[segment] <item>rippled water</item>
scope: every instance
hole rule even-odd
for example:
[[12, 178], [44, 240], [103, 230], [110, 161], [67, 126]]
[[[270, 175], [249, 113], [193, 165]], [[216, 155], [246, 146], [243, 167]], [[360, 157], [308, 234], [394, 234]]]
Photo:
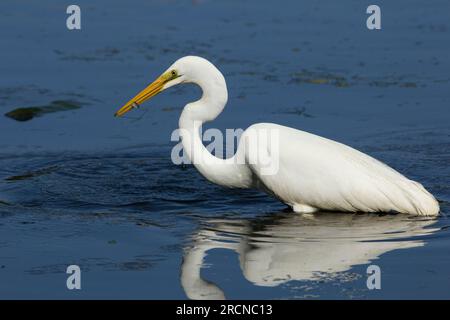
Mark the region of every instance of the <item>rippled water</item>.
[[[0, 298], [104, 298], [173, 299], [177, 298], [280, 299], [313, 298], [450, 298], [450, 183], [449, 77], [448, 2], [441, 0], [423, 6], [421, 1], [382, 1], [383, 31], [370, 33], [365, 27], [365, 6], [359, 1], [286, 1], [276, 6], [270, 1], [110, 1], [108, 7], [100, 2], [78, 0], [83, 12], [83, 32], [68, 32], [64, 25], [65, 9], [53, 1], [44, 0], [24, 6], [11, 0], [0, 3], [0, 46], [2, 50], [0, 94]], [[229, 104], [222, 115], [206, 128], [245, 128], [256, 122], [274, 122], [298, 128], [349, 144], [386, 162], [407, 176], [424, 184], [440, 201], [441, 215], [435, 219], [396, 215], [323, 213], [311, 215], [294, 215], [283, 204], [257, 191], [224, 189], [206, 182], [192, 166], [175, 166], [171, 161], [171, 131], [176, 128], [181, 107], [199, 95], [197, 88], [183, 87], [168, 91], [125, 119], [114, 119], [113, 112], [176, 59], [187, 54], [202, 55], [214, 62], [225, 75], [230, 95]], [[69, 291], [66, 287], [66, 267], [72, 263], [82, 267], [82, 291]], [[367, 269], [372, 263], [381, 267], [382, 290], [367, 290]], [[43, 110], [22, 123], [6, 115], [16, 108], [42, 106]], [[75, 107], [55, 112], [55, 107], [71, 104]]]
[[[436, 219], [398, 215], [319, 213], [312, 215], [295, 215], [277, 201], [257, 191], [223, 189], [207, 182], [190, 166], [174, 166], [169, 159], [170, 148], [147, 146], [112, 154], [56, 154], [0, 158], [0, 192], [2, 196], [0, 225], [1, 273], [9, 277], [0, 290], [2, 297], [35, 297], [188, 298], [402, 298], [447, 298], [450, 236], [448, 229], [448, 174], [435, 177], [421, 176], [441, 201], [442, 215]], [[416, 172], [447, 171], [446, 153], [436, 154], [437, 149], [389, 146], [375, 152], [382, 158], [385, 153], [400, 161], [410, 152], [418, 153], [414, 163], [405, 162], [402, 166]], [[65, 289], [65, 268], [70, 264], [79, 264], [83, 271], [83, 291], [75, 294]], [[371, 264], [380, 265], [383, 275], [382, 290], [377, 292], [366, 289], [366, 268]], [[434, 155], [433, 168], [426, 168], [430, 152]]]

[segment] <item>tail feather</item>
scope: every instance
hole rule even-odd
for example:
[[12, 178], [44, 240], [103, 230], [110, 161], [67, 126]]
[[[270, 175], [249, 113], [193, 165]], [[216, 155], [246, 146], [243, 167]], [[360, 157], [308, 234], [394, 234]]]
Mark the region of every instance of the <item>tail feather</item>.
[[405, 181], [401, 181], [399, 186], [403, 192], [405, 200], [403, 203], [407, 202], [406, 203], [407, 206], [402, 205], [401, 208], [406, 213], [414, 214], [422, 216], [434, 216], [438, 215], [440, 210], [438, 201], [434, 197], [434, 196], [425, 189], [422, 184], [415, 181], [409, 180]]

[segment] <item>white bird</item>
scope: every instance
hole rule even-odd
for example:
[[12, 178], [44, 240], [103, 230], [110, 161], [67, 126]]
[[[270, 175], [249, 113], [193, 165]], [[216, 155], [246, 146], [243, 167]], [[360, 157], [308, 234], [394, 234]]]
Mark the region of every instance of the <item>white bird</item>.
[[228, 100], [228, 93], [224, 76], [215, 66], [204, 58], [193, 56], [186, 56], [178, 60], [158, 78], [123, 106], [115, 115], [121, 116], [167, 88], [183, 83], [194, 83], [201, 87], [203, 93], [200, 99], [185, 106], [179, 120], [180, 134], [184, 150], [191, 161], [205, 178], [219, 185], [232, 188], [258, 188], [274, 196], [291, 207], [295, 212], [310, 213], [321, 210], [347, 212], [394, 212], [418, 215], [438, 215], [439, 205], [435, 198], [420, 184], [407, 178], [383, 163], [351, 147], [307, 132], [271, 123], [260, 123], [252, 125], [243, 133], [235, 155], [227, 159], [221, 159], [211, 154], [203, 144], [200, 134], [200, 130], [203, 123], [214, 120], [223, 110]]

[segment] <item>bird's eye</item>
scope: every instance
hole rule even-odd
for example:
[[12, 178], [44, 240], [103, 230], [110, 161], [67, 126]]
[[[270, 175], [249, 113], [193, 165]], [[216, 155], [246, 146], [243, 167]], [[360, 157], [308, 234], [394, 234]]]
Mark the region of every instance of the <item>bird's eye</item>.
[[174, 78], [177, 74], [178, 73], [174, 70], [173, 71], [172, 69], [171, 74]]

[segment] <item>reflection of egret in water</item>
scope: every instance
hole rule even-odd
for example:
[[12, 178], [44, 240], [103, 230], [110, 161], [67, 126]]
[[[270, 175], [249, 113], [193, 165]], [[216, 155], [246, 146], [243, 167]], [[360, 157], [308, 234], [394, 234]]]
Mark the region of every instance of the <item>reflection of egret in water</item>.
[[187, 296], [192, 299], [222, 299], [226, 296], [218, 286], [201, 278], [201, 271], [207, 251], [220, 248], [233, 250], [238, 254], [241, 270], [247, 280], [258, 286], [276, 286], [293, 280], [302, 281], [311, 281], [336, 277], [342, 272], [350, 270], [353, 266], [367, 264], [381, 255], [392, 250], [423, 246], [426, 241], [421, 237], [438, 230], [434, 228], [425, 228], [433, 224], [436, 220], [410, 217], [404, 215], [336, 214], [321, 213], [312, 215], [288, 215], [282, 214], [251, 220], [210, 220], [193, 236], [192, 243], [186, 250], [181, 270], [181, 282]]

